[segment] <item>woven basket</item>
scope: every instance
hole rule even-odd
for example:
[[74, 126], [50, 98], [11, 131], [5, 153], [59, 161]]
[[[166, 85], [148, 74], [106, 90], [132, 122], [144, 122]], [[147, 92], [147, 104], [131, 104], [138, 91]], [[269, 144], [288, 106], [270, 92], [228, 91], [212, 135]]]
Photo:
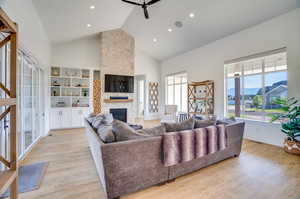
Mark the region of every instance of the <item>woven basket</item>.
[[300, 155], [300, 141], [293, 141], [286, 138], [284, 142], [284, 150], [288, 153], [298, 155]]

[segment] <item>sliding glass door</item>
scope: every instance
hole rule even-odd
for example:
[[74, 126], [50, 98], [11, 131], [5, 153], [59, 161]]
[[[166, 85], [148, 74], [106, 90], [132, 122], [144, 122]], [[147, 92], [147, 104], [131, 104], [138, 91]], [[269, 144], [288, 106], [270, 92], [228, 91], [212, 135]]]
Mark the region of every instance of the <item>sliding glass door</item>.
[[42, 90], [43, 75], [43, 71], [39, 68], [33, 63], [25, 57], [21, 58], [21, 67], [21, 81], [19, 86], [21, 89], [20, 97], [21, 99], [21, 105], [20, 109], [21, 113], [21, 120], [20, 120], [22, 128], [22, 133], [20, 144], [21, 151], [20, 155], [24, 154], [30, 147], [41, 135], [41, 130], [44, 124], [44, 107], [42, 104], [43, 97], [42, 94], [43, 88]]
[[[17, 83], [17, 94], [18, 98], [17, 109], [17, 124], [18, 146], [18, 153], [19, 157], [23, 156], [26, 152], [41, 136], [44, 129], [44, 109], [45, 105], [44, 100], [44, 78], [44, 73], [42, 69], [37, 66], [39, 65], [23, 52], [21, 50], [18, 52]], [[9, 114], [4, 119], [0, 121], [0, 155], [9, 160], [8, 153], [9, 155]], [[4, 47], [0, 49], [0, 81], [9, 89], [9, 72], [6, 66], [9, 59], [9, 51], [5, 45]], [[0, 88], [0, 98], [4, 98], [7, 97], [5, 93]], [[0, 107], [0, 114], [4, 112], [9, 107]], [[0, 170], [4, 169], [4, 165], [0, 163]]]

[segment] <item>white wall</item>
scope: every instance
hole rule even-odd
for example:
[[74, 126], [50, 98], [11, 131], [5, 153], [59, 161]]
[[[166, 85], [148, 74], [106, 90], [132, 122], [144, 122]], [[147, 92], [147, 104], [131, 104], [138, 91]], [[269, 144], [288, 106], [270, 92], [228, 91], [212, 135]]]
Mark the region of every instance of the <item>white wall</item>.
[[50, 63], [50, 59], [51, 49], [50, 42], [40, 19], [33, 4], [32, 0], [8, 0], [3, 3], [3, 8], [11, 19], [15, 21], [18, 25], [19, 31], [19, 43], [21, 48], [26, 50], [36, 58], [44, 67], [48, 67]]
[[99, 37], [96, 35], [92, 36], [85, 37], [80, 39], [62, 43], [54, 44], [52, 46], [52, 50], [51, 65], [54, 66], [66, 67], [75, 68], [81, 68], [100, 69], [100, 44]]
[[[160, 113], [149, 113], [148, 109], [149, 97], [149, 82], [159, 82], [159, 98], [160, 96], [159, 102], [160, 106], [162, 101], [161, 89], [160, 78], [161, 78], [160, 73], [160, 62], [149, 56], [148, 54], [137, 48], [136, 47], [135, 54], [135, 75], [145, 75], [146, 79], [146, 108], [145, 115], [144, 119], [147, 120], [155, 119], [159, 119]], [[160, 110], [161, 112], [161, 107]]]
[[[207, 45], [170, 59], [162, 63], [162, 71], [161, 76], [163, 79], [165, 75], [185, 70], [188, 74], [189, 81], [215, 80], [215, 113], [222, 118], [224, 114], [224, 63], [225, 61], [275, 49], [283, 47], [287, 47], [288, 65], [289, 96], [300, 97], [300, 91], [299, 87], [300, 83], [299, 76], [300, 78], [300, 8], [266, 22], [214, 42]], [[279, 131], [279, 126], [274, 124], [263, 124], [255, 122], [247, 122], [246, 133], [246, 137], [260, 141], [281, 146], [282, 144], [282, 136]]]

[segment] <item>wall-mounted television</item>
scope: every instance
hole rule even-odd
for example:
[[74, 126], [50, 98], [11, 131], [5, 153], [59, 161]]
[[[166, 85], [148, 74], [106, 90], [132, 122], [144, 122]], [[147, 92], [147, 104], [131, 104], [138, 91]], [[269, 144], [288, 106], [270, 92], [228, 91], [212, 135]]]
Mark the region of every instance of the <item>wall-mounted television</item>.
[[105, 77], [105, 92], [118, 93], [133, 93], [134, 91], [134, 77], [132, 76], [128, 76], [112, 75], [106, 74]]

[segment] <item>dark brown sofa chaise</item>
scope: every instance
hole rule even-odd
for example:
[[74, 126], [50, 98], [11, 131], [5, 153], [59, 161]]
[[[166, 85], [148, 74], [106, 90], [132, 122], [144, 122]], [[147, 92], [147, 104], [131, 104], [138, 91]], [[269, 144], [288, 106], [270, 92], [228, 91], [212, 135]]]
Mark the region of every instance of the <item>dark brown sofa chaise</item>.
[[154, 185], [161, 184], [174, 179], [180, 176], [184, 175], [228, 158], [235, 157], [240, 155], [245, 123], [239, 122], [227, 125], [226, 128], [228, 139], [228, 146], [225, 150], [217, 152], [213, 154], [207, 155], [201, 158], [169, 167], [165, 167], [163, 164], [162, 149], [162, 136], [146, 138], [105, 144], [99, 137], [88, 121], [85, 121], [86, 125], [86, 132], [90, 148], [103, 189], [108, 199], [117, 198], [124, 195], [135, 192]]

